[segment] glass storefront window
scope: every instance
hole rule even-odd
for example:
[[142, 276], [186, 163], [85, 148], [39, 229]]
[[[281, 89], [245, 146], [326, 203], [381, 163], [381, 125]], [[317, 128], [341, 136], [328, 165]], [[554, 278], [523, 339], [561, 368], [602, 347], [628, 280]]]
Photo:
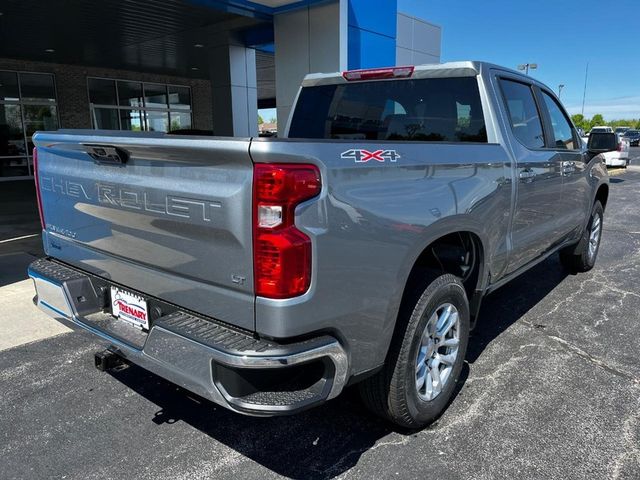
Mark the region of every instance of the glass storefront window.
[[167, 89], [166, 85], [161, 85], [144, 83], [145, 101], [145, 106], [148, 108], [167, 108]]
[[146, 118], [147, 130], [149, 131], [168, 132], [168, 112], [164, 112], [148, 110], [146, 113]]
[[19, 99], [18, 77], [16, 72], [12, 72], [0, 71], [0, 101], [18, 101]]
[[55, 106], [49, 105], [24, 105], [23, 108], [24, 126], [26, 133], [28, 144], [28, 152], [31, 152], [34, 146], [31, 140], [33, 134], [37, 131], [57, 130], [59, 128], [58, 121], [57, 110]]
[[92, 111], [92, 121], [94, 128], [98, 129], [113, 130], [119, 130], [120, 128], [118, 117], [118, 110], [113, 108], [93, 108]]
[[21, 96], [23, 101], [34, 101], [55, 103], [56, 99], [54, 83], [52, 75], [47, 75], [27, 73], [20, 73]]
[[190, 89], [187, 87], [174, 86], [170, 85], [168, 88], [169, 94], [169, 103], [171, 108], [180, 109], [185, 109], [190, 110], [191, 108]]
[[92, 104], [103, 105], [117, 105], [117, 101], [115, 84], [112, 80], [108, 80], [93, 78], [89, 78], [88, 83], [90, 101]]
[[124, 110], [120, 110], [120, 116], [121, 120], [122, 130], [139, 131], [144, 131], [144, 124], [142, 112], [139, 110], [126, 110], [122, 109]]
[[138, 107], [142, 106], [142, 84], [138, 82], [122, 81], [117, 81], [119, 104], [121, 106], [127, 106]]
[[23, 127], [21, 108], [18, 104], [0, 104], [0, 157], [13, 156], [21, 156], [26, 155], [25, 139]]
[[185, 129], [191, 129], [191, 114], [188, 112], [180, 112], [172, 111], [170, 114], [170, 131]]
[[31, 154], [33, 147], [31, 137], [36, 131], [55, 130], [59, 128], [59, 119], [57, 110], [54, 78], [53, 74], [24, 72], [0, 71], [0, 181], [7, 178], [26, 177], [32, 175]]
[[192, 127], [191, 99], [190, 87], [185, 86], [137, 82], [133, 81], [97, 78], [88, 78], [87, 82], [89, 93], [91, 114], [93, 127], [99, 129], [115, 129], [135, 131], [155, 131], [166, 132], [179, 129], [187, 129]]

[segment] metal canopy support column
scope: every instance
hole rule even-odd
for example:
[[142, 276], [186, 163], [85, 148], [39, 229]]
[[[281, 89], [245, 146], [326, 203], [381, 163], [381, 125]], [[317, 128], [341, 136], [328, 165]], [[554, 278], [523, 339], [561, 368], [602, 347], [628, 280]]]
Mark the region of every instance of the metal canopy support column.
[[228, 136], [258, 136], [257, 119], [258, 115], [257, 107], [256, 55], [254, 49], [234, 44], [229, 43], [209, 48], [209, 62], [213, 108], [213, 131], [215, 135]]
[[333, 72], [347, 69], [347, 14], [348, 0], [341, 0], [307, 7], [291, 12], [274, 15], [276, 96], [278, 127], [278, 135], [283, 134], [290, 111], [302, 80], [306, 74], [314, 72]]

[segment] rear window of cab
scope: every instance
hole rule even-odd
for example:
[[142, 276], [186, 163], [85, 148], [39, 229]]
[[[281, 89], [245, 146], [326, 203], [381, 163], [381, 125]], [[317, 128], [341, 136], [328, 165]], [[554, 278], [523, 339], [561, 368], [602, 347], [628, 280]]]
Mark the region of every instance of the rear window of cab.
[[477, 79], [473, 77], [388, 80], [305, 87], [301, 90], [289, 130], [288, 138], [376, 140], [448, 142], [488, 142]]

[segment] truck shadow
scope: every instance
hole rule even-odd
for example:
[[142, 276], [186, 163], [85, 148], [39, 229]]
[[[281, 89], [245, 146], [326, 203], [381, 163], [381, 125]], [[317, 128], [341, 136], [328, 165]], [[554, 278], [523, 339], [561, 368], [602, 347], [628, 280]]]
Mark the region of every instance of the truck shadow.
[[[349, 388], [336, 399], [314, 409], [289, 417], [264, 418], [248, 417], [236, 414], [192, 394], [132, 364], [125, 369], [110, 371], [112, 376], [160, 407], [151, 420], [155, 423], [169, 425], [179, 422], [183, 422], [276, 473], [294, 479], [325, 479], [337, 477], [357, 464], [361, 456], [383, 438], [394, 434], [411, 435], [412, 432], [394, 430], [392, 426], [369, 413], [359, 399], [357, 389]], [[472, 365], [491, 342], [554, 289], [567, 275], [554, 256], [544, 262], [485, 299], [477, 329], [471, 339], [467, 355], [467, 362]], [[469, 373], [469, 366], [465, 365], [456, 395], [460, 392]]]
[[358, 397], [357, 389], [349, 388], [336, 399], [316, 408], [291, 416], [267, 418], [249, 417], [234, 413], [190, 393], [132, 364], [121, 371], [110, 371], [110, 375], [160, 407], [151, 421], [158, 424], [171, 424], [183, 422], [276, 473], [293, 479], [330, 479], [354, 467], [361, 455], [375, 445], [378, 440], [392, 433], [390, 426], [367, 412]]
[[[467, 362], [473, 364], [479, 357], [487, 346], [508, 328], [542, 300], [567, 277], [568, 273], [560, 263], [556, 254], [552, 256], [510, 282], [502, 288], [487, 296], [483, 301], [477, 325], [470, 340], [466, 357]], [[543, 329], [545, 325], [534, 325]]]

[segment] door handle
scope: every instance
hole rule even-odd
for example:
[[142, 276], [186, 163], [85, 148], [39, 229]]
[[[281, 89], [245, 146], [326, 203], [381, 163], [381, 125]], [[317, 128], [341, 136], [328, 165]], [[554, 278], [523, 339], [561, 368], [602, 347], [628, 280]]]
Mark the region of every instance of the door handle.
[[562, 174], [566, 176], [569, 175], [575, 171], [575, 167], [576, 163], [573, 161], [563, 161], [562, 164]]
[[525, 182], [529, 182], [533, 181], [533, 179], [537, 174], [531, 169], [527, 168], [519, 172], [519, 178]]
[[129, 160], [129, 152], [119, 147], [108, 145], [83, 144], [89, 156], [98, 164], [106, 164], [123, 166]]

